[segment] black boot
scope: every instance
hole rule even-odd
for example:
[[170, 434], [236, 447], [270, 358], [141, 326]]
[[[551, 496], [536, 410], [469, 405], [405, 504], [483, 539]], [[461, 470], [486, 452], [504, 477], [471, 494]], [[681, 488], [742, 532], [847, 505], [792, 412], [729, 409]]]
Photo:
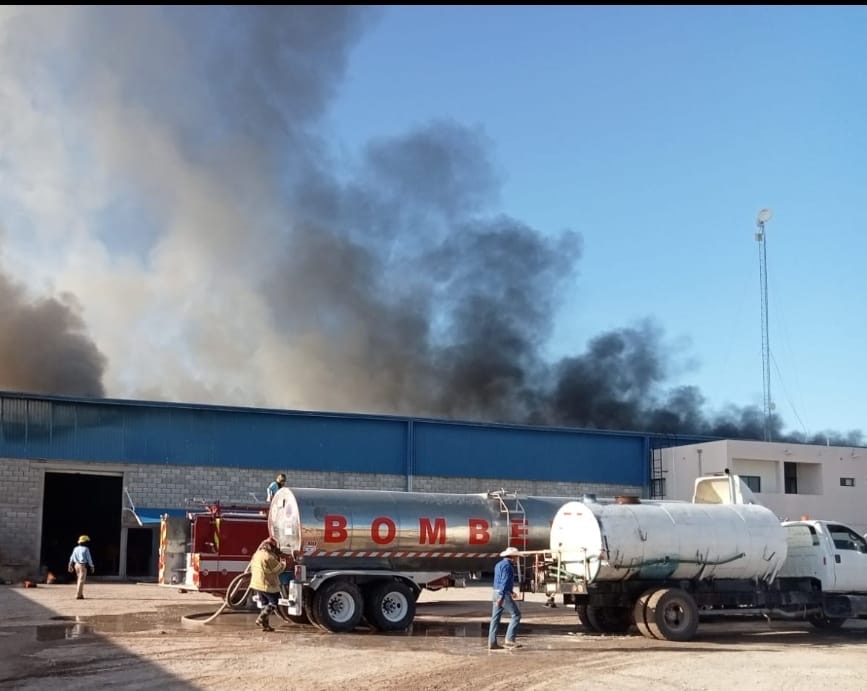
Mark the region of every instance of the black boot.
[[263, 608], [256, 620], [256, 624], [260, 627], [265, 631], [273, 631], [274, 629], [270, 625], [269, 619], [270, 619], [271, 608], [266, 606], [267, 607]]

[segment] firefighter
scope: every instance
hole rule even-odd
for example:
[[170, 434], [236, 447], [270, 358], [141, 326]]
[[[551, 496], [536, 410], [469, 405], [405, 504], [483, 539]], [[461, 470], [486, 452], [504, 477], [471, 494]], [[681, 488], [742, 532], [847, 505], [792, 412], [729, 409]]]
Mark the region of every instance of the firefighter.
[[250, 562], [251, 579], [250, 586], [254, 599], [258, 599], [262, 606], [261, 612], [256, 620], [256, 625], [266, 631], [273, 631], [269, 620], [271, 614], [277, 610], [278, 600], [280, 589], [279, 574], [284, 570], [285, 566], [277, 545], [273, 538], [268, 538], [260, 543]]

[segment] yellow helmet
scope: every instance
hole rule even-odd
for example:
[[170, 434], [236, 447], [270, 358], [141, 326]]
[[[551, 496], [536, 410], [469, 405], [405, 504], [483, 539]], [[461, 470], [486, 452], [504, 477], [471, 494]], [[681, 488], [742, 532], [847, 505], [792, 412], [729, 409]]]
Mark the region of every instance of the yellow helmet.
[[81, 535], [78, 539], [78, 544], [82, 544], [90, 541], [90, 539], [88, 535]]

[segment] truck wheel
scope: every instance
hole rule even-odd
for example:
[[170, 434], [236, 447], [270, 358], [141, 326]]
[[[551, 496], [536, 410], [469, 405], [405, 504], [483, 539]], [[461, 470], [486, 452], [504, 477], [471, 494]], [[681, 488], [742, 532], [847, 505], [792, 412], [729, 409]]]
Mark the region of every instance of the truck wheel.
[[315, 598], [317, 593], [311, 589], [305, 588], [302, 595], [303, 601], [303, 609], [306, 614], [309, 621], [314, 627], [326, 632], [330, 632], [319, 620], [316, 610], [314, 606]]
[[820, 614], [815, 614], [808, 617], [810, 624], [817, 629], [826, 631], [837, 630], [845, 623], [846, 618], [830, 617]]
[[627, 631], [631, 623], [631, 613], [627, 608], [608, 606], [587, 606], [586, 611], [587, 617], [593, 629], [602, 633], [623, 633]]
[[679, 588], [663, 588], [656, 591], [650, 596], [645, 611], [645, 619], [650, 631], [655, 638], [672, 641], [688, 641], [694, 636], [699, 620], [698, 610], [694, 600], [690, 594]]
[[304, 610], [301, 615], [292, 615], [288, 613], [288, 607], [284, 605], [278, 605], [278, 614], [285, 620], [297, 624], [311, 624], [310, 620], [307, 614], [307, 610]]
[[414, 590], [404, 583], [399, 581], [395, 581], [382, 584], [374, 588], [365, 602], [365, 616], [370, 625], [381, 631], [402, 631], [409, 627], [414, 618], [416, 596]]
[[595, 627], [589, 618], [587, 612], [588, 606], [584, 604], [576, 604], [575, 609], [579, 623], [587, 630], [593, 632], [600, 632]]
[[336, 579], [326, 583], [317, 590], [313, 600], [311, 620], [328, 630], [335, 633], [352, 631], [359, 623], [362, 617], [362, 598], [359, 587], [352, 582], [340, 579]]
[[637, 599], [632, 610], [634, 624], [641, 635], [647, 638], [655, 638], [647, 622], [647, 611], [648, 601], [655, 591], [653, 590], [648, 590]]

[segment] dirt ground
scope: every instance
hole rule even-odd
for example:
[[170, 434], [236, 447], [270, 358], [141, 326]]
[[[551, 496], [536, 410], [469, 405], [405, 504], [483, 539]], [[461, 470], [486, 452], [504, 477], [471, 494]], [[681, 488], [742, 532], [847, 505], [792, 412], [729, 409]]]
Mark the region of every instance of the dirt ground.
[[127, 689], [383, 689], [677, 689], [746, 689], [798, 691], [820, 687], [859, 690], [867, 687], [867, 622], [849, 623], [836, 634], [817, 633], [804, 623], [757, 620], [701, 624], [696, 639], [687, 643], [658, 642], [635, 635], [602, 635], [583, 633], [572, 608], [545, 609], [542, 595], [526, 595], [518, 650], [488, 651], [485, 644], [490, 607], [488, 586], [422, 593], [411, 632], [384, 636], [360, 629], [351, 634], [328, 634], [308, 626], [278, 624], [273, 634], [254, 628], [255, 613], [221, 615], [208, 625], [201, 622], [221, 604], [215, 597], [144, 584], [87, 583], [86, 600], [75, 601], [73, 585], [55, 585], [26, 589], [19, 586], [0, 586], [0, 688], [69, 690], [111, 687]]

